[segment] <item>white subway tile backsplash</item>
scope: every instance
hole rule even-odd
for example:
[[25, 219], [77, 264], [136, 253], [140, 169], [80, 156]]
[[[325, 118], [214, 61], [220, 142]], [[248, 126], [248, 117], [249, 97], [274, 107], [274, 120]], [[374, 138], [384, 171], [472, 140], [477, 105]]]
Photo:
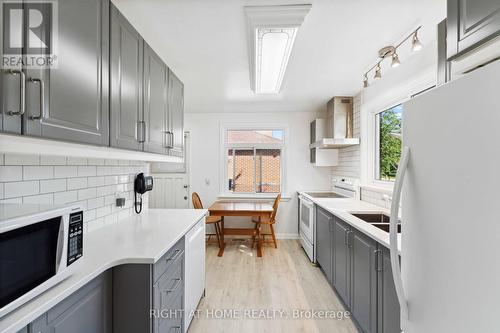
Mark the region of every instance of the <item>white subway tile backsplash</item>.
[[66, 179], [54, 179], [50, 180], [41, 180], [40, 183], [40, 193], [51, 193], [65, 191], [66, 189]]
[[70, 190], [80, 189], [87, 188], [88, 186], [88, 181], [86, 177], [82, 177], [78, 178], [71, 178], [67, 180], [67, 189]]
[[27, 196], [39, 194], [39, 181], [22, 181], [20, 182], [10, 182], [4, 184], [4, 198], [11, 198]]
[[103, 176], [97, 176], [95, 177], [88, 177], [88, 186], [91, 187], [96, 187], [101, 186], [105, 184], [105, 177]]
[[67, 161], [65, 156], [48, 156], [42, 155], [40, 158], [40, 165], [50, 165], [54, 166], [59, 165], [66, 165], [66, 163]]
[[22, 179], [22, 174], [23, 174], [22, 170], [22, 166], [0, 166], [0, 182], [17, 181], [23, 180]]
[[7, 165], [39, 165], [40, 163], [40, 156], [38, 155], [30, 155], [16, 154], [12, 154], [6, 153], [4, 159], [5, 159], [4, 164]]
[[22, 204], [22, 197], [18, 197], [20, 198], [15, 198], [0, 200], [0, 204]]
[[78, 200], [77, 191], [64, 191], [66, 192], [62, 192], [54, 193], [54, 203], [57, 204], [64, 204], [68, 203], [75, 202]]
[[78, 200], [85, 200], [90, 199], [96, 197], [96, 188], [90, 188], [86, 189], [78, 190]]
[[[35, 203], [76, 204], [82, 207], [87, 230], [93, 230], [110, 223], [115, 223], [121, 218], [129, 216], [133, 213], [133, 183], [135, 174], [149, 171], [149, 164], [141, 161], [93, 159], [91, 158], [75, 158], [60, 156], [51, 156], [4, 154], [0, 154], [0, 203]], [[116, 207], [115, 201], [118, 196], [126, 199], [125, 207]], [[144, 208], [148, 206], [148, 196], [147, 193], [144, 197]]]
[[64, 178], [77, 177], [77, 167], [75, 166], [55, 166], [54, 169], [54, 178]]
[[49, 179], [54, 177], [54, 167], [52, 166], [23, 166], [23, 180]]
[[91, 176], [96, 176], [96, 166], [78, 166], [78, 168], [77, 173], [79, 177], [86, 176], [86, 177]]
[[54, 199], [53, 201], [54, 195], [52, 194], [42, 194], [44, 195], [39, 195], [23, 197], [23, 203], [30, 204], [53, 204]]
[[87, 207], [88, 209], [92, 209], [99, 208], [105, 205], [105, 198], [103, 197], [96, 197], [98, 198], [89, 199], [87, 202]]

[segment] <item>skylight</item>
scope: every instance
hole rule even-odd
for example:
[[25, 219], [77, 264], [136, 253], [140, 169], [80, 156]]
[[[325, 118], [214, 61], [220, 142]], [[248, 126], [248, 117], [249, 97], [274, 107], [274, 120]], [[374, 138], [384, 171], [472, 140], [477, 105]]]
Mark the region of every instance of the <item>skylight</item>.
[[286, 5], [284, 6], [261, 6], [245, 7], [248, 21], [249, 36], [250, 64], [250, 76], [251, 86], [254, 91], [259, 94], [276, 94], [280, 92], [283, 80], [293, 46], [298, 30], [312, 5]]

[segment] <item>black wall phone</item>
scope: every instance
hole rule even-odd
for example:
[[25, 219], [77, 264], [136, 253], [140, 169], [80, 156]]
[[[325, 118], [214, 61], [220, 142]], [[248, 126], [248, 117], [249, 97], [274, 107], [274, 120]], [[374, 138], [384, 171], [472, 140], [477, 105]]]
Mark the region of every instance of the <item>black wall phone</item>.
[[[136, 214], [140, 214], [142, 210], [142, 195], [148, 191], [151, 191], [153, 188], [153, 177], [149, 176], [145, 176], [143, 173], [139, 173], [136, 177], [135, 181], [134, 182], [134, 188], [135, 196], [134, 194], [135, 201], [134, 206]], [[139, 201], [138, 198], [138, 194], [139, 196]]]

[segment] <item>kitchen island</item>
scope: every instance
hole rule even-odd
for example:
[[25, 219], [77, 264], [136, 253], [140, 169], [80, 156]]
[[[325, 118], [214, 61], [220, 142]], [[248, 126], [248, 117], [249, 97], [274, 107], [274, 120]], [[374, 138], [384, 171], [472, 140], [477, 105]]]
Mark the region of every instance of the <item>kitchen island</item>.
[[[158, 275], [163, 272], [168, 276], [169, 267], [162, 267], [170, 258], [166, 258], [177, 244], [183, 245], [183, 237], [208, 214], [206, 210], [177, 209], [149, 209], [138, 215], [129, 216], [114, 223], [104, 225], [87, 232], [84, 239], [84, 254], [79, 270], [74, 274], [49, 290], [0, 319], [0, 333], [13, 333], [25, 330], [27, 325], [49, 313], [51, 309], [56, 308], [70, 299], [81, 290], [101, 279], [107, 286], [99, 289], [108, 296], [105, 301], [98, 304], [104, 308], [112, 308], [108, 303], [112, 302], [113, 276], [113, 269], [124, 267], [146, 267], [152, 272], [151, 283], [161, 280]], [[106, 311], [110, 314], [101, 327], [111, 327], [112, 311]], [[70, 332], [82, 332], [75, 325]], [[45, 332], [45, 329], [32, 328], [34, 332]], [[155, 287], [150, 285], [143, 288], [149, 289]], [[35, 326], [40, 324], [35, 322]]]

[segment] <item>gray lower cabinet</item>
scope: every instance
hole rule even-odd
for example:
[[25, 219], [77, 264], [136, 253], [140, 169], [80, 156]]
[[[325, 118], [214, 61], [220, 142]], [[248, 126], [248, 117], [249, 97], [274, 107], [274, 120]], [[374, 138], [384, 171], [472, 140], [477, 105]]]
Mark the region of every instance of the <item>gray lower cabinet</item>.
[[332, 282], [333, 286], [344, 303], [349, 307], [350, 303], [350, 276], [351, 272], [350, 267], [350, 250], [348, 242], [349, 233], [351, 232], [349, 225], [342, 221], [342, 220], [334, 216], [333, 249], [333, 280]]
[[316, 255], [317, 261], [324, 273], [326, 277], [330, 284], [332, 283], [332, 252], [332, 238], [330, 230], [333, 221], [333, 217], [331, 214], [320, 207], [316, 206]]
[[144, 146], [144, 150], [148, 152], [159, 153], [166, 153], [167, 143], [167, 123], [168, 107], [167, 100], [168, 78], [168, 68], [157, 54], [151, 48], [148, 44], [144, 43], [144, 121], [146, 126]]
[[169, 115], [168, 124], [170, 139], [168, 143], [169, 148], [168, 150], [168, 154], [174, 156], [183, 157], [184, 153], [184, 100], [184, 85], [176, 75], [170, 70], [169, 73], [168, 98], [168, 105]]
[[18, 333], [28, 333], [28, 326], [25, 327], [17, 332]]
[[378, 312], [378, 333], [396, 333], [401, 331], [400, 314], [400, 308], [393, 279], [391, 266], [390, 251], [383, 246], [379, 245], [379, 255], [377, 259], [377, 264], [378, 280], [377, 284], [378, 306], [377, 304]]
[[111, 5], [110, 32], [110, 57], [111, 61], [110, 68], [110, 142], [113, 147], [135, 150], [142, 150], [146, 128], [143, 118], [143, 38], [114, 5]]
[[154, 265], [126, 265], [113, 268], [113, 333], [173, 333], [182, 332], [183, 325], [184, 293], [184, 238], [177, 243]]
[[358, 324], [364, 332], [377, 333], [377, 277], [375, 263], [375, 256], [377, 256], [377, 244], [374, 240], [353, 228], [350, 235], [349, 244], [351, 251], [351, 294], [350, 309]]
[[400, 309], [392, 277], [389, 250], [371, 238], [337, 217], [319, 207], [316, 207], [317, 245], [317, 260], [323, 271], [344, 304], [351, 313], [360, 331], [366, 333], [400, 333]]
[[447, 0], [447, 49], [448, 59], [451, 59], [499, 35], [500, 35], [500, 1], [496, 0]]
[[107, 272], [99, 276], [52, 308], [29, 325], [29, 331], [35, 333], [111, 333], [112, 329], [111, 314], [112, 303], [111, 294], [111, 273]]

